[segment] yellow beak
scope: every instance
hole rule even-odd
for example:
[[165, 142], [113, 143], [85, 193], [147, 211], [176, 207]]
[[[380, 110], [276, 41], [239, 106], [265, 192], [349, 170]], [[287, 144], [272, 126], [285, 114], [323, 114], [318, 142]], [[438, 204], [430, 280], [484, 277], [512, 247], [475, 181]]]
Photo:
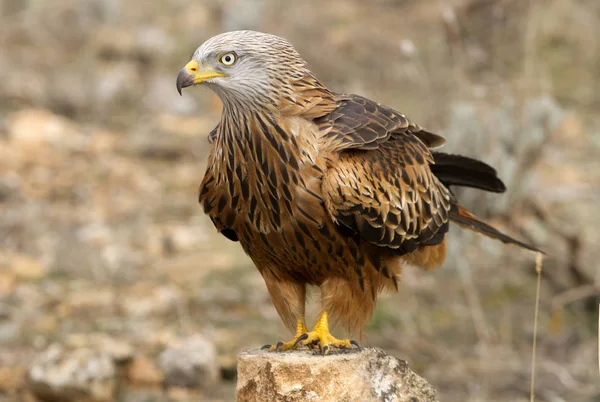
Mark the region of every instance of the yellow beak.
[[204, 81], [208, 79], [218, 77], [223, 77], [227, 74], [217, 72], [213, 70], [208, 67], [201, 71], [199, 65], [196, 60], [192, 60], [186, 64], [186, 65], [179, 73], [177, 77], [177, 89], [180, 95], [182, 94], [182, 89], [192, 85], [199, 84]]

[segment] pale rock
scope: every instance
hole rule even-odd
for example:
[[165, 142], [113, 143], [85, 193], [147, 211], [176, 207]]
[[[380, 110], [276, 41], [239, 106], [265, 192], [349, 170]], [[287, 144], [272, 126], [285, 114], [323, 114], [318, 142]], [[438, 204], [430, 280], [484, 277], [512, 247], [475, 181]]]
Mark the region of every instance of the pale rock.
[[[191, 283], [203, 283], [205, 277], [209, 277], [217, 272], [221, 272], [230, 269], [241, 260], [237, 257], [244, 252], [236, 249], [232, 253], [215, 246], [207, 246], [206, 250], [192, 250], [182, 253], [173, 254], [171, 257], [159, 260], [155, 264], [155, 270], [169, 279], [169, 281], [179, 286], [186, 287]], [[211, 300], [212, 296], [204, 294], [198, 294], [198, 301]], [[198, 269], [199, 260], [202, 262], [202, 269]], [[243, 254], [241, 258], [247, 257]]]
[[24, 369], [21, 367], [15, 367], [5, 366], [0, 368], [0, 395], [4, 394], [11, 395], [16, 393], [18, 389], [22, 386], [24, 375]]
[[20, 152], [15, 152], [15, 148], [13, 143], [2, 138], [3, 134], [0, 133], [0, 167], [3, 168], [4, 175], [11, 174], [16, 175], [15, 170], [11, 171], [7, 169], [17, 169], [21, 167], [23, 163], [23, 159]]
[[180, 291], [175, 287], [171, 285], [166, 285], [162, 286], [153, 284], [149, 283], [140, 283], [136, 284], [129, 289], [122, 298], [121, 303], [123, 309], [128, 315], [138, 317], [145, 317], [157, 314], [163, 314], [173, 310], [183, 302], [183, 297]]
[[15, 320], [2, 320], [0, 323], [0, 344], [4, 344], [9, 342], [13, 342], [19, 339], [22, 335], [23, 323]]
[[109, 131], [102, 128], [94, 128], [92, 134], [90, 135], [91, 141], [89, 145], [89, 151], [100, 156], [104, 156], [109, 153], [114, 152], [118, 150], [119, 144], [124, 136], [122, 133]]
[[215, 19], [211, 12], [210, 8], [207, 4], [200, 2], [192, 2], [186, 5], [185, 13], [181, 16], [181, 23], [185, 26], [191, 26], [206, 27], [210, 26], [215, 23]]
[[413, 56], [417, 50], [415, 45], [414, 42], [409, 39], [402, 39], [400, 42], [399, 46], [402, 53], [407, 56]]
[[174, 402], [179, 401], [185, 402], [198, 401], [202, 401], [207, 400], [201, 391], [180, 387], [169, 387], [166, 393], [169, 398], [169, 400]]
[[7, 119], [7, 129], [8, 135], [12, 142], [25, 149], [37, 148], [47, 145], [73, 150], [79, 150], [85, 148], [87, 144], [87, 138], [73, 122], [63, 117], [43, 109], [24, 109], [10, 115]]
[[314, 351], [297, 351], [278, 353], [272, 353], [264, 351], [244, 351], [238, 357], [238, 378], [236, 394], [238, 402], [252, 401], [291, 402], [301, 401], [336, 402], [432, 402], [437, 401], [436, 391], [427, 381], [411, 371], [406, 362], [385, 354], [382, 350], [371, 348], [359, 350], [335, 351], [325, 357]]
[[588, 142], [588, 140], [583, 120], [576, 112], [570, 112], [565, 114], [563, 119], [553, 131], [552, 135], [552, 139], [556, 140], [557, 144], [564, 147], [585, 146]]
[[137, 68], [136, 64], [132, 62], [125, 62], [116, 64], [105, 64], [104, 68], [97, 70], [95, 83], [95, 92], [101, 105], [106, 105], [118, 102], [119, 96], [135, 93], [136, 85], [140, 81], [136, 82]]
[[[46, 304], [48, 300], [45, 294], [39, 288], [39, 283], [31, 282], [23, 282], [16, 287], [12, 295], [16, 300], [18, 304], [21, 316], [35, 315], [39, 313], [40, 309]], [[2, 267], [0, 263], [0, 271]]]
[[67, 338], [67, 342], [70, 346], [77, 347], [88, 347], [99, 351], [104, 354], [109, 355], [115, 363], [120, 364], [130, 361], [134, 355], [134, 348], [130, 343], [124, 340], [115, 338], [103, 333], [92, 333], [90, 334], [72, 334]]
[[[163, 113], [159, 115], [157, 120], [159, 129], [169, 135], [179, 135], [185, 137], [206, 137], [211, 130], [215, 123], [213, 118], [186, 115], [171, 113]], [[172, 86], [171, 79], [168, 84]]]
[[73, 291], [67, 296], [62, 304], [68, 312], [77, 311], [81, 312], [88, 311], [96, 311], [113, 309], [115, 306], [117, 295], [113, 289], [97, 287], [95, 288], [87, 288]]
[[155, 26], [142, 27], [137, 30], [125, 29], [112, 26], [101, 28], [95, 38], [93, 45], [103, 57], [117, 58], [119, 59], [152, 58], [161, 55], [163, 56], [171, 52], [175, 44], [174, 39], [166, 31], [159, 27]]
[[176, 45], [176, 40], [163, 29], [157, 26], [146, 26], [137, 31], [136, 40], [139, 52], [153, 57], [160, 56], [165, 57], [172, 51]]
[[171, 328], [162, 328], [155, 331], [149, 332], [147, 340], [148, 344], [161, 349], [165, 348], [168, 345], [172, 344], [177, 341], [177, 336]]
[[211, 389], [218, 382], [219, 374], [215, 347], [210, 341], [199, 335], [194, 335], [187, 338], [174, 341], [160, 354], [158, 362], [160, 368], [164, 375], [164, 382], [166, 386], [172, 386], [201, 389]]
[[[181, 134], [186, 135], [188, 134], [196, 136], [202, 133], [205, 137], [215, 124], [213, 118], [212, 127], [205, 125], [192, 126], [189, 124], [197, 118], [186, 119], [186, 115], [199, 115], [199, 102], [191, 96], [179, 96], [178, 91], [173, 91], [172, 74], [157, 74], [150, 79], [149, 86], [144, 101], [150, 111], [151, 110], [162, 113], [166, 111], [171, 112], [166, 114], [166, 119], [164, 119], [162, 114], [158, 114], [156, 123], [160, 130], [166, 133], [178, 135]], [[174, 125], [170, 124], [175, 120], [175, 114], [182, 118], [182, 122], [177, 121]], [[199, 120], [199, 124], [203, 124], [203, 120]], [[180, 131], [180, 123], [184, 124]]]
[[149, 133], [146, 131], [140, 131], [133, 135], [128, 136], [124, 149], [129, 154], [144, 158], [169, 161], [179, 160], [186, 156], [193, 156], [195, 149], [190, 143], [190, 139], [179, 135], [169, 135], [155, 132]]
[[16, 275], [11, 272], [4, 272], [0, 271], [0, 299], [4, 297], [8, 296], [13, 293], [16, 285]]
[[72, 348], [57, 344], [52, 344], [35, 358], [29, 367], [27, 374], [28, 387], [37, 397], [43, 400], [58, 400], [68, 402], [91, 402], [114, 401], [117, 382], [116, 376], [117, 372], [115, 365], [110, 355], [88, 347]]
[[98, 248], [105, 247], [110, 244], [113, 239], [113, 234], [111, 230], [107, 225], [98, 223], [93, 223], [84, 226], [77, 230], [77, 237], [82, 241], [93, 246]]
[[46, 314], [38, 317], [34, 320], [32, 325], [36, 332], [41, 332], [46, 334], [55, 333], [57, 329], [59, 324], [58, 317], [52, 314]]
[[136, 355], [126, 369], [126, 375], [130, 383], [139, 386], [143, 386], [160, 385], [163, 381], [163, 376], [162, 374], [153, 362], [143, 355]]
[[163, 234], [161, 230], [155, 226], [145, 228], [146, 232], [142, 241], [142, 246], [148, 255], [152, 257], [159, 257], [163, 256], [165, 247], [164, 246], [164, 238]]
[[170, 245], [173, 251], [177, 252], [190, 251], [197, 249], [202, 242], [206, 242], [207, 238], [206, 232], [204, 227], [200, 225], [175, 225], [166, 229], [168, 242]]
[[23, 254], [7, 252], [9, 253], [0, 252], [0, 267], [7, 267], [10, 272], [12, 272], [17, 279], [26, 280], [38, 280], [45, 276], [47, 271], [40, 261], [32, 257]]

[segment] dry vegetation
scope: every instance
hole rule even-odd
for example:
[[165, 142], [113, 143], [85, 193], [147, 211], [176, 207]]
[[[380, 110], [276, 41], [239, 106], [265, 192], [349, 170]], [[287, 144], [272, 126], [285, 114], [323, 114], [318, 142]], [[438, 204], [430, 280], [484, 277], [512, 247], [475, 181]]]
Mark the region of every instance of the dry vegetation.
[[[335, 90], [360, 93], [401, 110], [422, 125], [447, 136], [449, 150], [479, 156], [496, 167], [511, 190], [499, 198], [468, 191], [461, 194], [465, 204], [509, 232], [539, 245], [549, 252], [543, 275], [536, 388], [539, 401], [592, 401], [600, 398], [595, 346], [600, 254], [600, 83], [600, 2], [594, 0], [315, 1], [279, 1], [159, 0], [141, 3], [119, 0], [0, 0], [0, 397], [0, 402], [33, 397], [26, 387], [25, 370], [34, 357], [54, 342], [72, 342], [76, 334], [102, 332], [132, 345], [138, 360], [121, 382], [120, 401], [158, 401], [167, 398], [161, 389], [144, 386], [163, 379], [156, 372], [156, 357], [170, 342], [192, 334], [202, 334], [214, 343], [223, 380], [211, 387], [189, 392], [177, 386], [166, 393], [174, 400], [232, 400], [236, 352], [286, 337], [258, 273], [236, 245], [217, 235], [195, 202], [207, 151], [206, 135], [218, 120], [219, 104], [206, 90], [188, 91], [182, 99], [175, 93], [175, 75], [201, 41], [223, 30], [250, 28], [276, 33], [291, 40], [326, 84]], [[406, 271], [400, 293], [383, 299], [363, 342], [386, 349], [436, 386], [443, 401], [528, 400], [530, 354], [535, 284], [534, 256], [456, 229], [452, 230], [449, 262], [437, 272]]]

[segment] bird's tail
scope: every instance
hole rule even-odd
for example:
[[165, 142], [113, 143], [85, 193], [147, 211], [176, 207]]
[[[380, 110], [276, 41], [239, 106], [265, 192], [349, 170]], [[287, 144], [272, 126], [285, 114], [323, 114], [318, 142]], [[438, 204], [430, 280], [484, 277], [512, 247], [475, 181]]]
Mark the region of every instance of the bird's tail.
[[477, 217], [459, 204], [454, 204], [449, 213], [450, 220], [462, 227], [487, 236], [494, 239], [502, 241], [504, 243], [517, 245], [518, 246], [529, 250], [543, 253], [544, 252], [534, 246], [528, 244], [515, 239], [505, 234], [488, 224], [482, 221]]
[[434, 162], [430, 167], [433, 174], [447, 187], [453, 185], [470, 187], [492, 192], [504, 192], [506, 188], [502, 181], [498, 178], [496, 170], [490, 166], [480, 161], [463, 156], [436, 152], [433, 152]]
[[[429, 166], [435, 175], [447, 188], [453, 185], [470, 187], [492, 192], [504, 192], [506, 188], [502, 181], [498, 178], [496, 170], [490, 166], [480, 161], [463, 156], [432, 152], [435, 163]], [[484, 222], [459, 204], [454, 204], [449, 213], [450, 220], [464, 228], [483, 234], [491, 238], [496, 239], [509, 244], [513, 244], [532, 251], [541, 252], [538, 248], [510, 237]]]

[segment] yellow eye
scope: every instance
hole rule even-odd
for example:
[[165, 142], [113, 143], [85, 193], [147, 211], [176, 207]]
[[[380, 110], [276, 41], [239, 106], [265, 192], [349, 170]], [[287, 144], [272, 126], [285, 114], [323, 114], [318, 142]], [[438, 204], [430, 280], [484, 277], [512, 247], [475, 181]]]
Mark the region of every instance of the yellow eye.
[[230, 66], [234, 64], [237, 60], [237, 57], [235, 53], [231, 52], [230, 53], [226, 53], [220, 56], [219, 61], [222, 64], [226, 66]]

